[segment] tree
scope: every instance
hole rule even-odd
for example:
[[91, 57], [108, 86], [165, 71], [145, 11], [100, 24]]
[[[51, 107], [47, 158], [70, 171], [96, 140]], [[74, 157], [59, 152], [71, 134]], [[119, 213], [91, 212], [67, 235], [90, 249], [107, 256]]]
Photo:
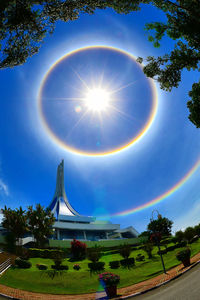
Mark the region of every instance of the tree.
[[44, 209], [39, 203], [38, 205], [37, 203], [35, 211], [31, 205], [30, 207], [29, 205], [27, 214], [28, 220], [28, 226], [36, 241], [37, 246], [39, 247], [43, 247], [48, 237], [49, 236], [53, 234], [53, 230], [52, 225], [54, 224], [55, 220], [54, 216], [53, 215], [49, 209]]
[[199, 224], [194, 227], [195, 233], [196, 235], [200, 236], [200, 224]]
[[188, 243], [189, 242], [190, 242], [195, 235], [195, 231], [193, 227], [187, 227], [184, 232], [184, 236]]
[[151, 220], [147, 227], [150, 232], [152, 233], [159, 232], [162, 236], [170, 236], [171, 234], [172, 226], [173, 222], [167, 218], [159, 216], [158, 219], [154, 220]]
[[20, 244], [20, 240], [28, 230], [27, 223], [27, 216], [25, 210], [24, 211], [20, 205], [20, 209], [16, 209], [12, 210], [13, 209], [5, 207], [2, 211], [4, 216], [3, 217], [2, 226], [8, 231], [8, 235], [6, 238], [7, 243], [9, 244], [9, 248], [14, 250], [14, 244]]
[[[81, 13], [93, 14], [96, 8], [104, 9], [109, 5], [109, 1], [99, 0], [51, 0], [53, 1], [45, 0], [8, 0], [6, 1], [0, 1], [0, 46], [1, 50], [0, 61], [0, 68], [12, 67], [26, 63], [27, 58], [37, 53], [46, 35], [53, 32], [57, 21], [62, 21], [66, 22], [78, 19]], [[123, 0], [120, 0], [122, 7], [121, 9], [126, 9], [123, 3]]]
[[183, 231], [180, 230], [175, 233], [175, 238], [176, 238], [178, 243], [182, 242], [184, 239], [184, 235]]

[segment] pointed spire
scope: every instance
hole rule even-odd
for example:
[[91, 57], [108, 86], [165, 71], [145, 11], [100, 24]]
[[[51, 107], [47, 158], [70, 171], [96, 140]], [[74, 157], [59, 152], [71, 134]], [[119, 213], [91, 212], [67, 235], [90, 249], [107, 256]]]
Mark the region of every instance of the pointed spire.
[[60, 164], [58, 166], [57, 171], [56, 188], [54, 196], [52, 201], [49, 207], [51, 209], [52, 213], [56, 214], [58, 220], [60, 215], [71, 216], [79, 216], [79, 215], [70, 205], [66, 195], [64, 184], [64, 160], [62, 160]]

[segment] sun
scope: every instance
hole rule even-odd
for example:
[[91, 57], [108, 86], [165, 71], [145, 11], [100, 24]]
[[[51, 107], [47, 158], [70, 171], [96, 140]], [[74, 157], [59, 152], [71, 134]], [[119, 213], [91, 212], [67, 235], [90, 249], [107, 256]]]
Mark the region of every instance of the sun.
[[99, 112], [107, 110], [109, 108], [109, 104], [111, 100], [110, 95], [107, 91], [101, 88], [96, 88], [92, 89], [89, 89], [88, 93], [86, 95], [85, 99], [84, 99], [87, 109], [95, 112]]

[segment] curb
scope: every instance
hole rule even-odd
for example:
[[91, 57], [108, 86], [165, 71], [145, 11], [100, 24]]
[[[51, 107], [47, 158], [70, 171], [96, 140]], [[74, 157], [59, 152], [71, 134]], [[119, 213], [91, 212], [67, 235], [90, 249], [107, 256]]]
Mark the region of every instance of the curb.
[[143, 291], [132, 294], [127, 296], [123, 296], [119, 298], [116, 299], [128, 299], [132, 297], [135, 297], [141, 295], [158, 288], [178, 278], [183, 275], [183, 274], [187, 272], [200, 263], [200, 260], [198, 260], [198, 261], [191, 265], [190, 267], [179, 274], [173, 277], [172, 278], [150, 288]]

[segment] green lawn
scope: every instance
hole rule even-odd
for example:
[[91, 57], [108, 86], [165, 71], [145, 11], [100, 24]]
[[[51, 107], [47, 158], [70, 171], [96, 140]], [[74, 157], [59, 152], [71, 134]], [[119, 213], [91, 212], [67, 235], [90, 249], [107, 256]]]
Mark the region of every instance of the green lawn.
[[[0, 283], [9, 286], [25, 290], [36, 292], [58, 294], [77, 294], [95, 292], [101, 289], [97, 280], [98, 274], [90, 275], [87, 265], [89, 261], [85, 260], [80, 262], [81, 270], [77, 271], [73, 271], [73, 264], [75, 263], [69, 262], [67, 258], [64, 263], [69, 266], [69, 270], [64, 272], [62, 276], [56, 277], [52, 280], [45, 273], [45, 271], [39, 271], [36, 267], [36, 263], [42, 263], [48, 265], [50, 267], [53, 263], [51, 259], [31, 258], [32, 265], [33, 265], [31, 269], [24, 269], [10, 268], [0, 279]], [[137, 253], [145, 254], [145, 262], [136, 262], [136, 266], [129, 270], [121, 268], [113, 270], [109, 268], [109, 261], [116, 260], [120, 260], [121, 258], [119, 254], [107, 255], [102, 257], [100, 260], [106, 262], [105, 271], [110, 271], [119, 275], [121, 279], [120, 283], [117, 287], [124, 287], [153, 277], [163, 272], [160, 258], [157, 254], [157, 248], [154, 248], [154, 256], [152, 260], [147, 259], [146, 253], [141, 250], [133, 251], [131, 256], [136, 257]], [[167, 270], [181, 263], [176, 259], [175, 254], [178, 250], [177, 250], [168, 253], [163, 256]], [[200, 241], [191, 244], [192, 256], [200, 251]]]

